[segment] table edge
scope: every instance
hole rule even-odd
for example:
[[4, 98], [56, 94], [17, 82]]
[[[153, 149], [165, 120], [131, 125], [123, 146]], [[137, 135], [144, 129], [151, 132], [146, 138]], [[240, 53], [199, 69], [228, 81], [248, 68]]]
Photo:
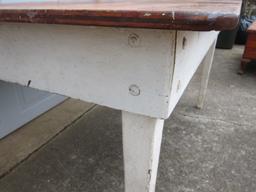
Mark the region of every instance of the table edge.
[[218, 31], [235, 29], [239, 22], [239, 13], [236, 14], [232, 13], [220, 13], [210, 14], [206, 12], [162, 12], [134, 11], [122, 11], [86, 10], [59, 10], [51, 9], [47, 10], [7, 9], [0, 9], [0, 22], [7, 22], [30, 23], [58, 24], [77, 25], [94, 26], [117, 27], [145, 28], [158, 29], [188, 30], [197, 31], [209, 31], [214, 30]]

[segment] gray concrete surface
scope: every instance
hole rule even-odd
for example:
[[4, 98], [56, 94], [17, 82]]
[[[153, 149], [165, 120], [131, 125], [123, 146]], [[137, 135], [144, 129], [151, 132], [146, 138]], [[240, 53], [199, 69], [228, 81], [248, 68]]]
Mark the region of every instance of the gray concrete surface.
[[[242, 47], [236, 47], [232, 50], [221, 50], [217, 51], [209, 85], [208, 95], [204, 109], [198, 111], [195, 107], [199, 84], [199, 76], [196, 75], [171, 117], [166, 121], [165, 126], [156, 192], [256, 192], [256, 186], [256, 93], [255, 84], [256, 76], [254, 72], [249, 72], [242, 76], [236, 74], [242, 52]], [[123, 164], [122, 149], [121, 112], [102, 107], [96, 107], [42, 148], [35, 153], [0, 180], [0, 192], [7, 192], [122, 192], [124, 187], [123, 180]]]
[[25, 125], [5, 138], [0, 140], [0, 178], [16, 167], [21, 162], [26, 159], [30, 155], [48, 142], [57, 135], [63, 130], [78, 119], [87, 112], [91, 110], [95, 105], [89, 103], [81, 102], [78, 100], [72, 99], [68, 99], [63, 102], [54, 108], [43, 114], [29, 123]]

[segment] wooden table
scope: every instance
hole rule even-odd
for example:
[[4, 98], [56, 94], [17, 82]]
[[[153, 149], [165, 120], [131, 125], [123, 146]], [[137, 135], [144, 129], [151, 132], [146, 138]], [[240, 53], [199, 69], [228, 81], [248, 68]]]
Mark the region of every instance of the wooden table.
[[164, 120], [169, 117], [201, 62], [203, 66], [202, 77], [198, 107], [202, 107], [206, 92], [218, 31], [232, 29], [237, 26], [241, 5], [241, 0], [119, 0], [81, 0], [76, 2], [69, 1], [13, 4], [1, 4], [0, 9], [0, 78], [5, 81], [16, 82], [22, 85], [28, 85], [35, 88], [65, 95], [112, 108], [122, 110], [124, 163], [125, 171], [125, 192], [153, 192], [155, 187]]
[[241, 63], [241, 69], [240, 73], [243, 74], [245, 70], [246, 64], [253, 60], [256, 60], [256, 22], [254, 22], [248, 29], [247, 31], [248, 35], [246, 44], [244, 52]]

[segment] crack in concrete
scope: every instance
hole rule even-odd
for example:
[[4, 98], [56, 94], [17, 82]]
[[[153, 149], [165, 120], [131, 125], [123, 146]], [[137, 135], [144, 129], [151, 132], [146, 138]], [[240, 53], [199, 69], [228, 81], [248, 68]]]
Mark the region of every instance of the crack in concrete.
[[216, 121], [214, 122], [218, 121], [220, 123], [229, 124], [239, 126], [248, 126], [253, 127], [253, 124], [244, 123], [240, 123], [232, 121], [227, 121], [223, 119], [211, 118], [205, 116], [199, 115], [193, 115], [187, 114], [180, 112], [176, 112], [176, 114], [181, 115], [185, 117], [189, 117], [190, 118], [199, 120], [204, 121], [207, 123], [208, 122], [212, 122]]

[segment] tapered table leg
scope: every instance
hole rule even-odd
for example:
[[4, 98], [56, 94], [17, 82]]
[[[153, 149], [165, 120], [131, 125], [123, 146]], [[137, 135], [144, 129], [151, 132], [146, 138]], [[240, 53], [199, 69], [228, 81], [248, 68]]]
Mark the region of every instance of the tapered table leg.
[[202, 60], [203, 69], [202, 67], [201, 82], [200, 90], [199, 94], [197, 106], [199, 109], [203, 108], [203, 106], [207, 91], [208, 83], [210, 75], [210, 73], [212, 66], [214, 56], [216, 44], [216, 41], [215, 41], [210, 48], [203, 61]]
[[123, 134], [123, 146], [124, 156], [125, 178], [125, 192], [154, 192], [155, 188], [158, 166], [161, 144], [164, 120], [149, 117], [126, 112], [122, 112]]

